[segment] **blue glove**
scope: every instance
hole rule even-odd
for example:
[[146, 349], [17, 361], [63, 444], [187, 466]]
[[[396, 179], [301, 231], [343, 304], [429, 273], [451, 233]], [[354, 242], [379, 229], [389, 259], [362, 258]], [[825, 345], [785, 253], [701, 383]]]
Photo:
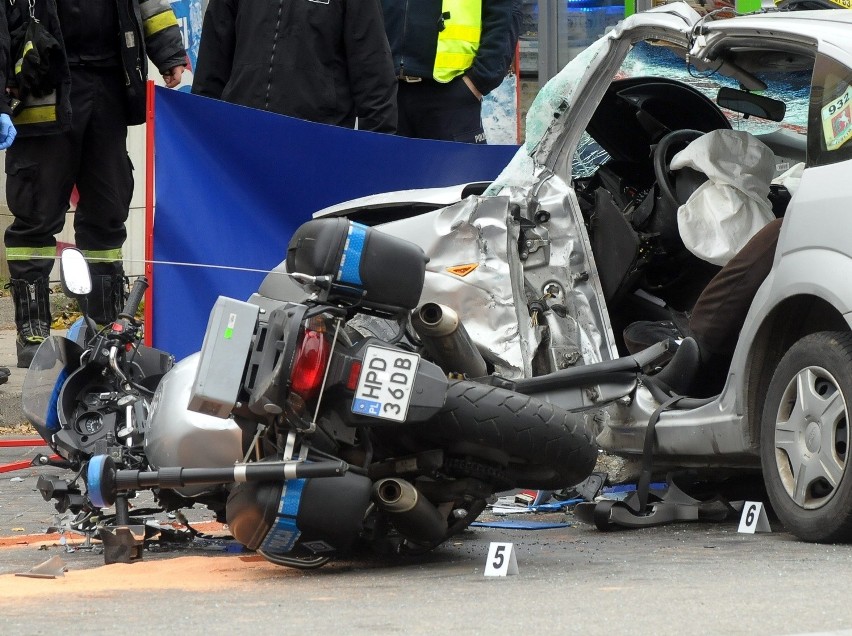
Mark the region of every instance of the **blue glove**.
[[0, 150], [4, 150], [11, 146], [16, 136], [17, 132], [15, 127], [9, 115], [4, 113], [0, 115]]

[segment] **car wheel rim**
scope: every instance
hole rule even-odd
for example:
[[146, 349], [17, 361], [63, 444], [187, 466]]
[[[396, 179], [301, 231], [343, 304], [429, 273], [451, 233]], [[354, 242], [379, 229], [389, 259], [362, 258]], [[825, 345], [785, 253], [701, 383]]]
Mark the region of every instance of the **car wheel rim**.
[[836, 491], [846, 468], [849, 439], [848, 413], [844, 396], [833, 376], [821, 367], [809, 367], [800, 371], [792, 378], [783, 394], [776, 417], [774, 445], [777, 469], [781, 482], [789, 497], [799, 506], [805, 509], [819, 508], [827, 504]]

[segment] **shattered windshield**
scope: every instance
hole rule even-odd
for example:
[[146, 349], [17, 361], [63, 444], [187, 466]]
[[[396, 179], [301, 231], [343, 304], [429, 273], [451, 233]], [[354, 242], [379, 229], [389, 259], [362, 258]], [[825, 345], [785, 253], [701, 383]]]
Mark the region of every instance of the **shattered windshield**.
[[611, 47], [611, 41], [607, 36], [596, 41], [571, 61], [539, 91], [527, 114], [525, 141], [512, 160], [489, 188], [485, 195], [496, 195], [504, 186], [528, 187], [536, 181], [538, 174], [532, 156], [556, 125], [561, 114], [567, 111], [578, 89], [585, 85], [585, 81], [597, 66], [596, 61], [602, 56], [607, 54]]
[[[759, 94], [786, 103], [786, 113], [782, 122], [749, 116], [724, 108], [720, 109], [732, 129], [745, 131], [757, 135], [771, 133], [782, 129], [802, 134], [806, 133], [811, 76], [811, 70], [755, 72], [754, 76], [765, 84], [767, 88]], [[737, 81], [712, 71], [700, 71], [686, 64], [683, 58], [670, 48], [642, 41], [634, 46], [615, 75], [614, 80], [625, 80], [631, 78], [661, 78], [678, 81], [696, 90], [715, 103], [720, 88], [725, 87], [739, 90], [740, 86]], [[572, 175], [574, 179], [589, 177], [602, 165], [612, 158], [601, 143], [586, 131], [581, 139], [572, 161]]]

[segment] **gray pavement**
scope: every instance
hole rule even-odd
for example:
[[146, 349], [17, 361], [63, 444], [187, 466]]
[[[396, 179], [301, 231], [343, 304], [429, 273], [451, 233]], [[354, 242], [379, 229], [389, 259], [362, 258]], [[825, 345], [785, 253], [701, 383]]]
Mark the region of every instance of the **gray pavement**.
[[16, 361], [14, 320], [11, 298], [3, 295], [0, 299], [0, 366], [9, 368], [12, 374], [5, 384], [0, 385], [0, 429], [17, 425], [24, 421], [20, 406], [20, 399], [21, 389], [26, 369], [15, 369]]

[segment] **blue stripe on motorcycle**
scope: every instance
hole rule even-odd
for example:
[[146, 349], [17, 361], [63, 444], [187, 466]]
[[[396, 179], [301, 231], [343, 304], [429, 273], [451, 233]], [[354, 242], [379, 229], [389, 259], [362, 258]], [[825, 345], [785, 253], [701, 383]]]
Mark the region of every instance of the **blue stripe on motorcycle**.
[[305, 480], [299, 479], [285, 482], [277, 516], [277, 520], [265, 538], [261, 547], [262, 551], [272, 554], [282, 554], [290, 552], [296, 544], [301, 533], [296, 524], [296, 516], [298, 511]]
[[58, 411], [58, 406], [61, 390], [69, 374], [67, 368], [62, 369], [58, 375], [48, 402], [48, 406], [45, 415], [45, 426], [49, 432], [57, 432], [61, 427]]
[[360, 287], [363, 286], [360, 276], [360, 267], [366, 235], [367, 227], [363, 225], [350, 222], [347, 240], [343, 252], [337, 277], [339, 282], [355, 285]]
[[102, 491], [101, 477], [106, 460], [107, 455], [95, 455], [90, 459], [87, 469], [87, 476], [86, 481], [88, 496], [93, 505], [98, 508], [104, 508], [109, 507]]

